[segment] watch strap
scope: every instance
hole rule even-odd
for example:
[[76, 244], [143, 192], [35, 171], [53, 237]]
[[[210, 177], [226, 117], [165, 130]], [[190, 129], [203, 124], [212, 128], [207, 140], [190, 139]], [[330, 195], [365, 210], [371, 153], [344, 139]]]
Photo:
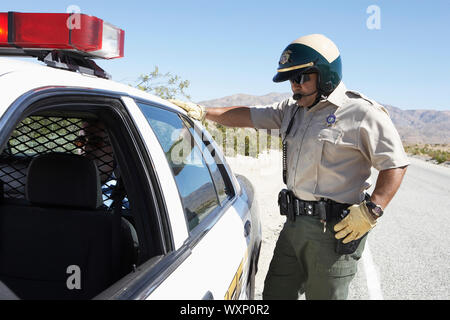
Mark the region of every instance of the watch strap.
[[384, 211], [382, 207], [381, 206], [376, 204], [370, 200], [366, 200], [366, 205], [369, 210], [369, 212], [377, 218], [381, 217], [383, 215]]

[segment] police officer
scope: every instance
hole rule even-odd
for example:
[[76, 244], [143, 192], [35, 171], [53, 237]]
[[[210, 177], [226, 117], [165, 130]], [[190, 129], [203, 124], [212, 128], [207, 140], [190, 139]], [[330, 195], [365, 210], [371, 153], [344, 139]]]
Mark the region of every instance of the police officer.
[[[349, 285], [357, 270], [357, 262], [362, 254], [368, 232], [374, 227], [398, 189], [409, 164], [399, 136], [385, 108], [358, 92], [347, 90], [342, 80], [341, 59], [338, 48], [331, 40], [319, 33], [298, 38], [286, 47], [281, 56], [274, 82], [290, 81], [293, 97], [273, 105], [261, 107], [243, 107], [205, 108], [197, 104], [172, 100], [176, 104], [185, 109], [189, 115], [197, 119], [207, 118], [227, 126], [269, 129], [280, 129], [285, 149], [285, 178], [290, 214], [279, 236], [265, 281], [263, 299], [297, 299], [299, 294], [304, 292], [307, 299], [347, 299]], [[372, 196], [365, 192], [370, 186], [371, 166], [380, 171]]]

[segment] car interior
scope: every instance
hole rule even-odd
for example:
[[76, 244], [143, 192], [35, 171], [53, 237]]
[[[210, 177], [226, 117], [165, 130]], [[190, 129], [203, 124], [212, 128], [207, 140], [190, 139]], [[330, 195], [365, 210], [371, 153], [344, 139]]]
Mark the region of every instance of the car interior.
[[113, 109], [77, 104], [39, 108], [17, 122], [7, 141], [3, 141], [0, 159], [0, 292], [5, 292], [5, 286], [19, 299], [93, 299], [149, 259], [165, 252], [164, 242], [161, 238], [161, 222], [157, 219], [155, 200], [149, 205], [150, 191], [140, 192], [145, 187], [137, 158], [125, 155], [133, 154], [134, 143], [124, 122]]

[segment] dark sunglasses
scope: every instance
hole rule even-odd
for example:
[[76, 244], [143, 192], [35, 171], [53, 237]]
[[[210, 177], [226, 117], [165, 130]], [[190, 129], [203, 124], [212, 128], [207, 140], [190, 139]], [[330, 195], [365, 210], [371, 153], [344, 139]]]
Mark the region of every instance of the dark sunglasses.
[[310, 80], [311, 79], [310, 74], [304, 73], [300, 73], [302, 74], [298, 74], [291, 78], [290, 77], [290, 81], [298, 84], [302, 84]]

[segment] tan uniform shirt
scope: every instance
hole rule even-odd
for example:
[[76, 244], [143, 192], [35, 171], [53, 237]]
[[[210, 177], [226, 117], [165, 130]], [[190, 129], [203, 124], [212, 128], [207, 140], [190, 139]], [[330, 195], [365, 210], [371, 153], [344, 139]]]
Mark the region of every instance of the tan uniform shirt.
[[[342, 203], [360, 203], [364, 198], [364, 191], [371, 186], [370, 176], [372, 165], [379, 171], [409, 165], [400, 137], [384, 107], [357, 92], [347, 90], [342, 81], [326, 100], [322, 100], [310, 109], [301, 107], [296, 114], [290, 133], [286, 136], [287, 127], [295, 111], [298, 107], [295, 100], [291, 98], [279, 103], [268, 106], [258, 107], [251, 107], [251, 118], [255, 128], [268, 129], [280, 129], [282, 137], [286, 139], [288, 147], [287, 158], [287, 187], [299, 198], [303, 200], [318, 200], [323, 197]], [[336, 121], [332, 124], [328, 124], [327, 119], [330, 115], [335, 115]]]

